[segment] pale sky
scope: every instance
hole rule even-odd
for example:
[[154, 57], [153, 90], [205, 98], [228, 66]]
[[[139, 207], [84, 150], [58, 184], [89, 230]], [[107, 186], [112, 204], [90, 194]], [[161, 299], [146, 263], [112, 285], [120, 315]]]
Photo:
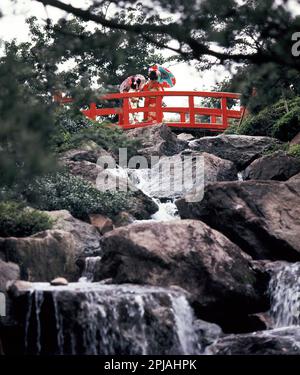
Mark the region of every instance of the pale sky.
[[[35, 16], [39, 19], [43, 20], [49, 17], [55, 20], [67, 15], [65, 13], [52, 7], [47, 6], [46, 9], [43, 5], [32, 0], [19, 0], [17, 6], [15, 5], [13, 0], [0, 0], [0, 7], [4, 15], [0, 20], [0, 39], [9, 40], [15, 38], [19, 41], [25, 41], [29, 39], [28, 32], [28, 28], [25, 22], [26, 17]], [[177, 82], [174, 90], [187, 90], [209, 91], [215, 83], [224, 79], [227, 74], [221, 67], [214, 71], [207, 71], [203, 73], [200, 73], [195, 69], [184, 63], [172, 65], [170, 69], [174, 74], [176, 76]], [[300, 14], [299, 6], [297, 0], [290, 0], [290, 6], [294, 13]], [[67, 2], [79, 7], [83, 5], [86, 1], [82, 0], [64, 0]], [[169, 55], [169, 51], [164, 52]]]
[[[33, 15], [42, 20], [48, 17], [56, 20], [67, 14], [48, 5], [47, 9], [42, 5], [34, 1], [28, 0], [19, 1], [17, 6], [13, 5], [12, 0], [0, 0], [0, 6], [5, 17], [0, 18], [0, 39], [7, 40], [11, 40], [15, 38], [19, 41], [28, 41], [28, 28], [25, 23], [25, 19]], [[173, 90], [192, 90], [196, 89], [200, 91], [208, 91], [215, 82], [225, 77], [224, 69], [220, 68], [218, 72], [208, 71], [203, 74], [201, 74], [195, 69], [184, 63], [173, 65], [170, 68], [176, 77], [177, 83]], [[80, 6], [85, 2], [81, 0], [72, 0], [68, 2], [75, 6]], [[168, 57], [171, 53], [167, 51], [165, 53]]]

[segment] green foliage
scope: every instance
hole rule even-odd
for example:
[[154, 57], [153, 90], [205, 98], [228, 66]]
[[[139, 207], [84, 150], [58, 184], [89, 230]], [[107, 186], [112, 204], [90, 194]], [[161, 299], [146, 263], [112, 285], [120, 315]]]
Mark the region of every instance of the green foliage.
[[273, 144], [275, 145], [268, 147], [264, 152], [263, 150], [263, 155], [272, 155], [274, 153], [278, 151], [282, 151], [286, 153], [287, 152], [289, 148], [289, 144], [287, 143], [281, 143], [277, 144]]
[[275, 124], [272, 131], [272, 135], [277, 138], [283, 141], [289, 141], [293, 139], [300, 131], [300, 107], [296, 107], [287, 113], [278, 120]]
[[84, 116], [78, 111], [74, 111], [72, 108], [64, 107], [57, 107], [55, 114], [54, 127], [54, 131], [50, 141], [51, 143], [52, 150], [56, 152], [64, 151], [76, 147], [72, 139], [72, 135], [81, 131], [82, 130], [93, 126], [95, 122], [93, 122]]
[[0, 132], [0, 168], [1, 172], [0, 179], [0, 186], [11, 186], [17, 183], [25, 185], [33, 177], [53, 169], [55, 162], [51, 156], [50, 151], [49, 139], [52, 133], [52, 122], [51, 105], [46, 106], [41, 98], [36, 96], [27, 83], [35, 74], [34, 68], [28, 64], [27, 60], [23, 60], [18, 47], [13, 43], [6, 46], [4, 55], [0, 59]]
[[86, 128], [71, 136], [70, 143], [75, 147], [86, 141], [91, 140], [93, 141], [106, 150], [112, 152], [116, 157], [118, 156], [119, 148], [127, 148], [128, 157], [136, 155], [138, 150], [141, 145], [140, 141], [135, 139], [131, 139], [127, 137], [125, 132], [121, 129], [115, 125], [108, 124], [104, 123], [94, 123], [92, 127]]
[[[300, 125], [298, 119], [300, 108], [300, 97], [296, 97], [288, 101], [282, 100], [278, 101], [277, 103], [264, 109], [256, 115], [251, 115], [245, 119], [241, 125], [235, 130], [236, 134], [240, 134], [256, 136], [266, 136], [275, 137], [283, 141], [290, 141], [300, 130]], [[228, 132], [233, 130], [231, 128]]]
[[288, 154], [295, 157], [300, 158], [300, 145], [298, 144], [294, 145], [291, 145], [288, 150]]
[[117, 126], [105, 122], [101, 123], [92, 121], [83, 116], [81, 113], [75, 113], [69, 109], [63, 108], [58, 111], [55, 123], [55, 133], [51, 140], [53, 150], [60, 152], [75, 148], [80, 148], [81, 144], [85, 143], [92, 140], [100, 146], [117, 157], [118, 155], [119, 148], [127, 148], [128, 156], [130, 157], [136, 155], [141, 145], [140, 141], [135, 139], [131, 139], [127, 137], [125, 132]]
[[47, 214], [34, 210], [26, 208], [23, 204], [15, 202], [9, 201], [2, 201], [0, 204], [0, 237], [8, 237], [12, 236], [17, 237], [22, 237], [29, 236], [41, 231], [53, 228], [52, 227], [53, 222]]
[[28, 201], [35, 207], [42, 210], [58, 210], [65, 209], [71, 212], [74, 217], [85, 220], [88, 218], [88, 214], [93, 213], [100, 213], [111, 217], [115, 215], [119, 212], [127, 209], [129, 205], [130, 193], [120, 192], [102, 192], [98, 190], [90, 183], [80, 178], [64, 172], [58, 173], [37, 179], [31, 184], [27, 188], [24, 194]]

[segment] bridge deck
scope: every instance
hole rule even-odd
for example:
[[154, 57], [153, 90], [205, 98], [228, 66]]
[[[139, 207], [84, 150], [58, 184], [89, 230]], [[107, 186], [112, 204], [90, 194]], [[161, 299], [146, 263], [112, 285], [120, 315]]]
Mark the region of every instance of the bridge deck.
[[[232, 99], [236, 100], [240, 100], [240, 94], [236, 93], [220, 92], [184, 91], [164, 91], [162, 92], [117, 93], [110, 94], [106, 94], [100, 97], [97, 103], [91, 103], [87, 109], [82, 109], [82, 112], [89, 118], [93, 120], [97, 120], [106, 116], [117, 115], [119, 120], [116, 124], [124, 129], [129, 129], [148, 126], [153, 124], [153, 121], [134, 121], [132, 114], [136, 113], [140, 113], [139, 118], [144, 113], [150, 112], [155, 113], [156, 122], [159, 123], [163, 122], [167, 125], [171, 127], [183, 129], [202, 129], [217, 132], [223, 132], [229, 125], [229, 119], [242, 119], [244, 112], [244, 108], [239, 105], [239, 109], [228, 109], [228, 100]], [[188, 106], [184, 107], [172, 107], [163, 105], [163, 98], [167, 97], [185, 97], [188, 101]], [[137, 98], [144, 99], [148, 97], [155, 98], [155, 107], [144, 106], [136, 108], [131, 108], [131, 98]], [[195, 98], [214, 98], [219, 102], [218, 108], [204, 107], [197, 106], [195, 102]], [[70, 98], [64, 97], [56, 95], [54, 100], [66, 105], [74, 100]], [[173, 113], [179, 115], [179, 121], [169, 121], [163, 118], [166, 113]], [[206, 121], [203, 121], [203, 116]]]

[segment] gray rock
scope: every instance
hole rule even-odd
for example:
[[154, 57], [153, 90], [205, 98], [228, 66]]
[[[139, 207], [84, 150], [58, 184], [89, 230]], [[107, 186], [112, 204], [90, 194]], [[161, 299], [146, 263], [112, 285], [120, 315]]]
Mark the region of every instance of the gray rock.
[[243, 174], [243, 180], [274, 180], [285, 181], [296, 174], [300, 172], [300, 159], [290, 156], [283, 152], [279, 151], [270, 155], [264, 156], [252, 162], [246, 169]]
[[217, 324], [211, 323], [201, 320], [197, 319], [194, 323], [195, 331], [197, 335], [199, 341], [198, 342], [202, 353], [205, 349], [205, 348], [215, 343], [223, 334], [222, 329]]
[[185, 149], [188, 143], [179, 139], [165, 124], [158, 124], [135, 129], [127, 131], [126, 134], [129, 138], [138, 139], [141, 141], [142, 145], [141, 149], [139, 150], [139, 154], [145, 156], [149, 161], [151, 156], [171, 156], [176, 154]]
[[180, 141], [185, 141], [187, 142], [193, 140], [195, 137], [191, 134], [185, 133], [181, 133], [177, 135], [177, 139], [182, 140]]
[[47, 211], [46, 213], [54, 220], [53, 229], [61, 230], [70, 233], [74, 238], [76, 250], [76, 257], [87, 256], [96, 256], [101, 254], [101, 248], [100, 243], [101, 235], [95, 226], [82, 221], [75, 218], [66, 210], [58, 210], [56, 211]]
[[169, 157], [162, 157], [151, 169], [141, 169], [136, 171], [132, 171], [132, 179], [135, 180], [142, 178], [145, 192], [151, 196], [157, 198], [168, 198], [181, 197], [189, 193], [196, 191], [203, 194], [203, 188], [208, 184], [217, 181], [232, 181], [237, 180], [237, 170], [234, 163], [204, 152], [202, 153], [189, 150], [185, 150], [179, 154]]
[[300, 327], [290, 327], [288, 328], [284, 328], [239, 335], [230, 335], [220, 339], [214, 344], [207, 348], [206, 354], [221, 355], [300, 355]]
[[196, 219], [201, 220], [224, 234], [241, 248], [255, 259], [300, 261], [300, 179], [292, 179], [286, 182], [268, 181], [219, 182], [206, 186], [203, 200], [198, 202], [188, 202], [184, 199], [180, 199], [176, 203], [181, 217], [187, 219]]
[[53, 286], [64, 286], [68, 285], [68, 281], [64, 278], [62, 277], [58, 277], [56, 278], [52, 280], [51, 280], [50, 284]]
[[14, 263], [9, 262], [5, 262], [1, 260], [0, 261], [0, 291], [5, 292], [6, 290], [6, 286], [8, 281], [18, 280], [20, 277], [20, 270], [18, 265]]
[[250, 312], [260, 311], [265, 302], [262, 292], [265, 286], [262, 274], [252, 267], [251, 258], [244, 253], [224, 236], [201, 222], [192, 220], [181, 220], [161, 223], [155, 222], [134, 224], [119, 228], [106, 234], [102, 239], [103, 255], [95, 281], [112, 277], [114, 283], [132, 283], [165, 286], [177, 285], [187, 290], [190, 294], [189, 300], [199, 309], [199, 316], [204, 319], [208, 317], [210, 321], [222, 322], [235, 319], [235, 314], [241, 316]]
[[239, 171], [245, 168], [254, 160], [262, 156], [264, 152], [280, 143], [276, 138], [252, 136], [238, 135], [223, 135], [205, 137], [189, 142], [189, 147], [194, 150], [202, 152], [206, 152], [217, 156], [224, 159], [227, 159], [235, 163]]
[[48, 230], [29, 237], [19, 238], [9, 237], [11, 238], [0, 238], [0, 258], [8, 262], [13, 262], [19, 265], [22, 279], [36, 282], [43, 281], [50, 281], [58, 275], [61, 275], [73, 281], [78, 280], [79, 272], [75, 265], [76, 253], [76, 243], [72, 234], [61, 230]]

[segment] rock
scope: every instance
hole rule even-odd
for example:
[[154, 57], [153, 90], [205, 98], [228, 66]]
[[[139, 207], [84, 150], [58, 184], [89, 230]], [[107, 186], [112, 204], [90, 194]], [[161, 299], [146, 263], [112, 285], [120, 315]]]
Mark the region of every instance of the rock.
[[289, 179], [289, 182], [295, 182], [300, 180], [300, 173], [299, 173], [295, 175]]
[[296, 174], [300, 172], [300, 160], [281, 151], [279, 151], [270, 155], [264, 156], [252, 162], [246, 169], [243, 174], [243, 180], [274, 180], [285, 181]]
[[300, 144], [300, 132], [290, 141], [290, 145], [296, 145]]
[[54, 220], [53, 229], [62, 230], [71, 233], [74, 238], [76, 250], [76, 257], [87, 256], [96, 256], [101, 254], [101, 249], [100, 242], [101, 236], [98, 230], [94, 226], [82, 221], [75, 218], [66, 210], [58, 210], [56, 211], [47, 211], [46, 213]]
[[78, 177], [80, 177], [90, 182], [95, 185], [98, 177], [102, 172], [103, 174], [103, 168], [96, 164], [88, 161], [83, 160], [81, 161], [77, 161], [67, 160], [64, 164], [67, 168], [70, 173]]
[[171, 156], [176, 154], [185, 149], [188, 143], [179, 139], [165, 124], [159, 124], [157, 125], [147, 126], [145, 127], [133, 129], [126, 132], [126, 135], [130, 138], [138, 139], [141, 140], [142, 146], [140, 150], [139, 149], [139, 154], [145, 156], [149, 161], [151, 156]]
[[135, 221], [135, 218], [130, 214], [127, 212], [123, 211], [114, 217], [114, 223], [115, 227], [119, 227], [124, 226], [131, 224]]
[[187, 142], [193, 140], [195, 137], [191, 134], [185, 133], [181, 133], [177, 135], [177, 139], [182, 140], [180, 141], [185, 141]]
[[68, 281], [64, 278], [63, 277], [59, 277], [57, 278], [56, 278], [52, 280], [51, 280], [50, 284], [53, 286], [64, 286], [68, 285]]
[[91, 214], [89, 215], [90, 223], [98, 229], [101, 234], [104, 234], [109, 231], [113, 230], [114, 226], [113, 225], [113, 221], [109, 218], [105, 216], [98, 214]]
[[9, 262], [5, 262], [1, 260], [0, 261], [0, 292], [5, 292], [6, 290], [6, 286], [8, 281], [17, 280], [20, 278], [20, 269], [18, 265], [14, 263]]
[[218, 325], [201, 320], [200, 321], [199, 319], [194, 321], [194, 325], [196, 334], [197, 335], [199, 344], [202, 352], [204, 351], [206, 347], [212, 345], [219, 337], [223, 336], [222, 328], [218, 326]]
[[130, 198], [130, 206], [127, 210], [128, 213], [136, 218], [136, 219], [141, 220], [145, 220], [150, 219], [153, 214], [157, 212], [159, 208], [157, 204], [149, 197], [146, 195], [140, 190], [139, 190], [133, 194]]
[[98, 272], [95, 276], [95, 281], [112, 277], [114, 283], [131, 283], [164, 286], [178, 285], [190, 293], [189, 299], [196, 309], [200, 318], [226, 325], [235, 324], [236, 316], [241, 316], [250, 312], [257, 312], [266, 307], [264, 298], [262, 294], [265, 287], [265, 280], [263, 275], [252, 267], [250, 258], [224, 236], [200, 221], [188, 220], [177, 221], [141, 223], [119, 228], [106, 234], [102, 239], [103, 254]]
[[290, 180], [286, 182], [268, 181], [218, 182], [207, 186], [205, 192], [203, 200], [199, 202], [187, 202], [183, 198], [176, 202], [181, 218], [202, 220], [213, 228], [220, 231], [255, 259], [262, 259], [295, 261], [300, 260], [300, 180]]
[[[54, 287], [47, 284], [40, 284], [25, 294], [13, 299], [13, 310], [21, 331], [20, 344], [15, 339], [15, 346], [8, 349], [7, 354], [15, 354], [17, 346], [21, 348], [18, 354], [77, 355], [163, 355], [197, 354], [197, 337], [194, 331], [193, 322], [194, 318], [193, 313], [183, 294], [173, 290], [148, 286], [130, 285], [103, 285], [87, 283], [85, 285]], [[24, 342], [28, 343], [25, 348]]]
[[31, 289], [32, 289], [33, 285], [32, 283], [27, 281], [22, 280], [18, 280], [9, 284], [8, 288], [7, 289], [9, 294], [13, 297], [18, 297], [25, 294]]
[[204, 186], [212, 182], [219, 181], [230, 181], [237, 180], [237, 170], [234, 163], [204, 152], [200, 153], [189, 150], [185, 150], [179, 154], [169, 157], [162, 157], [151, 169], [140, 169], [132, 172], [131, 178], [139, 182], [142, 178], [143, 186], [143, 190], [150, 196], [157, 198], [171, 199], [175, 197], [180, 197], [189, 193], [197, 191], [202, 197]]
[[0, 258], [8, 262], [13, 262], [19, 265], [22, 279], [34, 282], [45, 281], [50, 281], [58, 275], [62, 275], [70, 280], [75, 281], [78, 279], [79, 273], [75, 265], [75, 261], [77, 252], [76, 243], [72, 234], [61, 230], [48, 230], [31, 236], [22, 238], [0, 238]]
[[221, 355], [300, 355], [300, 347], [298, 343], [300, 342], [300, 327], [289, 327], [287, 328], [283, 328], [239, 335], [231, 335], [221, 338], [214, 344], [207, 348], [206, 354]]
[[245, 168], [254, 160], [260, 157], [266, 150], [273, 148], [276, 144], [280, 144], [280, 142], [274, 138], [242, 135], [222, 135], [210, 137], [212, 136], [205, 137], [189, 142], [189, 148], [198, 151], [213, 154], [223, 159], [227, 159], [235, 163], [239, 171]]
[[92, 141], [91, 141], [83, 143], [79, 149], [72, 149], [64, 152], [59, 155], [59, 159], [60, 159], [62, 163], [67, 164], [69, 160], [70, 161], [76, 161], [74, 162], [83, 161], [87, 161], [93, 163], [97, 163], [98, 158], [102, 156], [108, 157], [112, 156], [112, 155], [94, 142]]

